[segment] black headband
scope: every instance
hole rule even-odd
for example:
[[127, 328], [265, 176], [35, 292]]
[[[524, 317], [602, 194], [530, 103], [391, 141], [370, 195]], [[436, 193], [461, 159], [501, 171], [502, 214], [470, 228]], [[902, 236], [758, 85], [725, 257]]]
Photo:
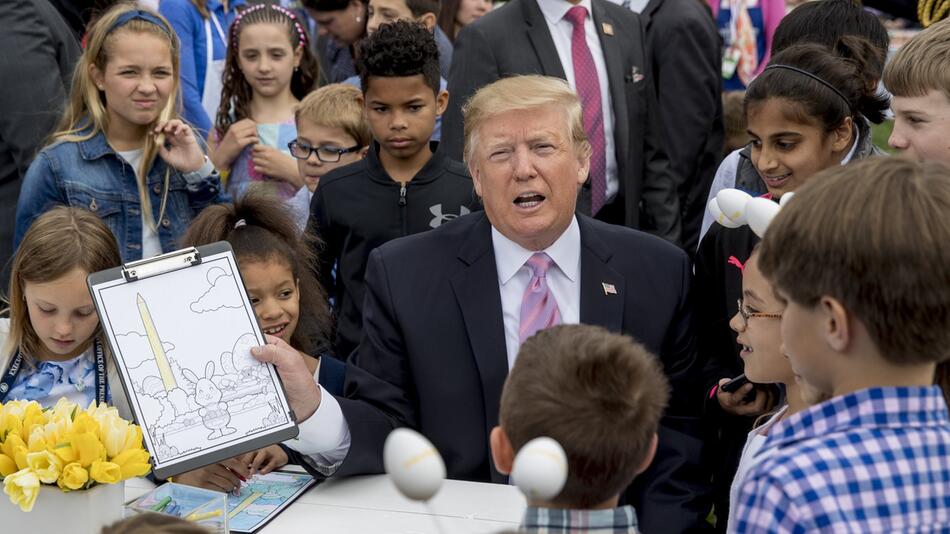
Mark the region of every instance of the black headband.
[[799, 68], [782, 64], [769, 65], [763, 72], [773, 69], [784, 69], [793, 71], [806, 76], [816, 81], [835, 92], [846, 104], [849, 109], [851, 109], [851, 104], [848, 98], [840, 91], [828, 82], [814, 74]]

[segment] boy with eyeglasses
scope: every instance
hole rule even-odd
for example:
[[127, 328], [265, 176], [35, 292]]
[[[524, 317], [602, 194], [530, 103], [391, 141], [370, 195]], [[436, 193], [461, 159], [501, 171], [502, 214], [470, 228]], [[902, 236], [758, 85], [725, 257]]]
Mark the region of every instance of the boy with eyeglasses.
[[436, 119], [445, 109], [449, 94], [440, 89], [438, 51], [432, 33], [416, 22], [397, 21], [382, 26], [361, 42], [360, 72], [365, 114], [374, 139], [365, 159], [324, 176], [311, 204], [310, 228], [325, 242], [318, 254], [320, 260], [319, 273], [333, 303], [337, 329], [334, 338], [334, 350], [337, 357], [346, 358], [358, 344], [362, 329], [363, 277], [370, 252], [388, 241], [428, 230], [481, 207], [465, 166], [437, 151], [438, 144], [431, 141]]
[[362, 105], [363, 100], [361, 92], [355, 87], [339, 83], [325, 86], [312, 92], [301, 101], [295, 112], [297, 138], [288, 145], [291, 155], [297, 159], [298, 171], [306, 187], [301, 188], [290, 202], [295, 219], [303, 231], [309, 218], [311, 201], [322, 176], [335, 169], [360, 160], [365, 156], [372, 139], [372, 134], [363, 114]]

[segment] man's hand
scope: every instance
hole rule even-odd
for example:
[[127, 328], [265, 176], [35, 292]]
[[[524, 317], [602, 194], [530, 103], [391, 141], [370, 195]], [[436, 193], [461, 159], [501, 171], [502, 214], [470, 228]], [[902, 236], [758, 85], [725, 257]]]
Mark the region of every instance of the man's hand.
[[299, 353], [278, 337], [265, 335], [267, 342], [265, 346], [251, 348], [251, 353], [259, 361], [275, 365], [284, 387], [290, 404], [296, 416], [298, 424], [309, 418], [317, 409], [321, 401], [320, 389]]

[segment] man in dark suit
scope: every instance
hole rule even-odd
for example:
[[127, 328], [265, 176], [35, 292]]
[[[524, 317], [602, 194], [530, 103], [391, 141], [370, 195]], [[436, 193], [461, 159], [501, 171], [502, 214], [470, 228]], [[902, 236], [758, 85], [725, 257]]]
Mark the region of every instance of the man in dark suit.
[[335, 398], [315, 388], [294, 352], [270, 347], [257, 356], [278, 365], [301, 423], [301, 436], [287, 445], [305, 455], [300, 460], [316, 474], [350, 475], [381, 472], [383, 441], [395, 427], [409, 426], [425, 434], [443, 455], [449, 478], [505, 483], [489, 458], [489, 432], [497, 424], [501, 389], [521, 342], [541, 328], [561, 323], [592, 323], [632, 336], [660, 357], [674, 392], [661, 431], [657, 460], [627, 493], [645, 532], [686, 532], [702, 528], [709, 509], [702, 472], [696, 415], [699, 407], [689, 293], [690, 265], [685, 253], [659, 238], [575, 214], [577, 191], [588, 177], [590, 147], [583, 129], [581, 107], [572, 90], [563, 81], [538, 75], [501, 80], [479, 90], [467, 112], [469, 169], [486, 211], [462, 217], [431, 232], [389, 242], [372, 252], [366, 276], [363, 339], [348, 363], [344, 398]]
[[709, 8], [704, 0], [650, 0], [640, 13], [645, 30], [651, 71], [658, 100], [665, 149], [669, 156], [673, 174], [678, 180], [678, 192], [682, 221], [681, 244], [686, 251], [696, 251], [710, 185], [722, 158], [724, 135], [722, 112], [721, 39]]
[[[593, 146], [591, 179], [581, 191], [577, 210], [607, 222], [646, 230], [675, 243], [680, 241], [680, 210], [676, 187], [679, 180], [672, 173], [659, 131], [655, 91], [649, 62], [645, 54], [645, 38], [637, 15], [607, 0], [583, 0], [575, 5], [565, 0], [513, 0], [462, 29], [456, 41], [448, 87], [450, 102], [443, 120], [442, 148], [455, 158], [461, 158], [463, 138], [462, 106], [479, 88], [500, 78], [520, 74], [540, 74], [566, 79], [578, 93], [592, 122], [584, 122]], [[584, 37], [578, 41], [569, 12], [577, 7], [586, 10]], [[605, 192], [598, 191], [598, 158], [605, 158]], [[600, 90], [600, 98], [595, 94], [588, 99], [584, 90], [589, 84]], [[603, 124], [604, 146], [598, 148], [596, 130]], [[603, 207], [597, 210], [597, 194], [606, 195]], [[584, 64], [588, 51], [593, 64], [588, 68]], [[597, 108], [603, 110], [599, 121], [593, 116]]]

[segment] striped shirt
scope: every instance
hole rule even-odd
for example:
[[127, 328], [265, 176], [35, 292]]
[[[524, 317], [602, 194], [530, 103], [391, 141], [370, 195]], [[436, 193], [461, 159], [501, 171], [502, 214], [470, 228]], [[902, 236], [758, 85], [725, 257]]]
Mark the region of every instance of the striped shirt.
[[736, 514], [736, 524], [728, 526], [731, 533], [871, 532], [950, 532], [950, 416], [939, 387], [887, 387], [866, 389], [835, 398], [798, 413], [775, 425], [759, 453], [772, 455], [750, 471], [740, 491]]
[[628, 505], [616, 508], [597, 510], [556, 509], [529, 506], [526, 510], [519, 532], [524, 532], [538, 534], [574, 534], [578, 533], [597, 534], [638, 534], [636, 513], [633, 507]]

